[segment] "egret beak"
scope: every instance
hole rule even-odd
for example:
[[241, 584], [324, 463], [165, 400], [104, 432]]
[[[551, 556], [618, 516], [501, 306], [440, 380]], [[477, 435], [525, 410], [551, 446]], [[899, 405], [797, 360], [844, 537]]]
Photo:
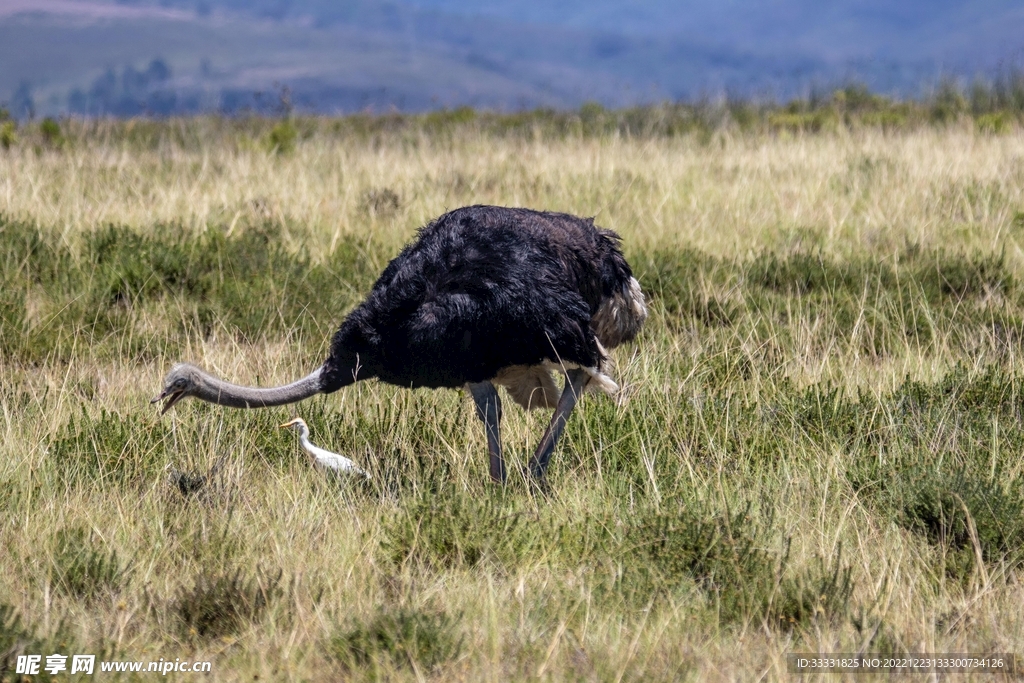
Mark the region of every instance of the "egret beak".
[[297, 425], [299, 421], [298, 418], [297, 418], [283, 424], [279, 425], [279, 428], [288, 428]]
[[185, 393], [183, 390], [176, 390], [166, 389], [157, 396], [151, 399], [150, 403], [154, 404], [166, 399], [166, 402], [160, 411], [160, 415], [164, 414], [182, 398], [184, 397]]

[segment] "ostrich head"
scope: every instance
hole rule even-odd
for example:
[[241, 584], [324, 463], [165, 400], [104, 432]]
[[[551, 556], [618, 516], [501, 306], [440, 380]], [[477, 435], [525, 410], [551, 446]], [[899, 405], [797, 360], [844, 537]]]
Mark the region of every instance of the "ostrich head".
[[205, 373], [196, 366], [185, 363], [178, 363], [173, 366], [164, 379], [162, 391], [149, 402], [153, 404], [163, 401], [165, 402], [160, 412], [164, 414], [181, 399], [187, 396], [197, 396], [203, 393]]

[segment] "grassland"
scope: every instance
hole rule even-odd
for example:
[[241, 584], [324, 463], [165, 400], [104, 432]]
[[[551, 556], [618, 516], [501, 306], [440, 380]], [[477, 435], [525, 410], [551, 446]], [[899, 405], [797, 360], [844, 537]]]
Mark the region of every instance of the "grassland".
[[[879, 127], [743, 131], [727, 126], [676, 135], [502, 135], [467, 122], [396, 130], [350, 122], [300, 122], [297, 134], [201, 120], [77, 125], [0, 150], [0, 415], [0, 652], [93, 652], [107, 658], [210, 660], [217, 680], [697, 680], [784, 680], [786, 652], [1024, 652], [1024, 425], [1024, 139], [1015, 123], [996, 136], [969, 122], [889, 132]], [[330, 333], [416, 228], [445, 210], [470, 203], [519, 205], [592, 215], [617, 232], [649, 298], [652, 316], [639, 342], [614, 354], [624, 399], [586, 398], [552, 461], [552, 495], [538, 498], [519, 480], [502, 489], [487, 482], [484, 433], [467, 398], [454, 391], [410, 391], [370, 382], [289, 409], [234, 411], [188, 401], [163, 418], [148, 404], [170, 363], [186, 358], [240, 383], [274, 384], [294, 379], [321, 362]], [[310, 422], [315, 442], [355, 458], [375, 475], [371, 482], [334, 481], [309, 468], [292, 437], [275, 427], [295, 413]], [[503, 434], [510, 457], [522, 464], [547, 418], [509, 408]]]

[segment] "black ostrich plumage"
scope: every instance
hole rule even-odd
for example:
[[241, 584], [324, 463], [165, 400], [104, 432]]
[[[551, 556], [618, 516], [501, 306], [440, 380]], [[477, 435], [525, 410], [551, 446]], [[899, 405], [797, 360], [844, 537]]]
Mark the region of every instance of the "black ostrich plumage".
[[418, 238], [388, 264], [364, 302], [351, 312], [333, 337], [330, 354], [321, 371], [321, 390], [328, 393], [359, 380], [373, 377], [402, 387], [456, 387], [492, 379], [505, 367], [538, 365], [546, 361], [598, 368], [603, 360], [601, 351], [633, 338], [642, 320], [613, 339], [598, 339], [591, 321], [604, 303], [620, 292], [628, 292], [633, 273], [618, 247], [618, 235], [595, 226], [592, 220], [561, 213], [489, 206], [471, 206], [448, 212], [420, 230]]

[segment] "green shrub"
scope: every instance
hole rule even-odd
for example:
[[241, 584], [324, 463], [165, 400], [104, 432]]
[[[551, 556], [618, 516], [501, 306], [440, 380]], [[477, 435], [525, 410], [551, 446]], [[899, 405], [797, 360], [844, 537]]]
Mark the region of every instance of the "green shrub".
[[748, 277], [762, 287], [779, 292], [804, 295], [820, 291], [829, 292], [848, 288], [856, 279], [855, 269], [849, 264], [839, 264], [820, 254], [797, 253], [781, 257], [775, 253], [768, 253], [757, 258], [750, 264]]
[[[1013, 454], [1024, 445], [1024, 431], [1020, 427], [1020, 396], [1024, 394], [1024, 381], [993, 365], [978, 374], [958, 367], [937, 382], [908, 381], [882, 401], [875, 412], [892, 417], [878, 420], [883, 423], [898, 420], [895, 427], [879, 431], [870, 451], [852, 460], [846, 473], [852, 484], [880, 513], [906, 529], [919, 533], [943, 552], [947, 576], [966, 580], [977, 568], [977, 560], [1018, 566], [1024, 558], [1024, 484], [1018, 476], [1010, 476], [1015, 467]], [[1000, 458], [995, 457], [995, 425], [1006, 425], [998, 428]], [[868, 398], [862, 397], [862, 411], [873, 411]]]
[[528, 558], [530, 550], [538, 540], [535, 522], [488, 497], [476, 497], [462, 494], [439, 496], [429, 495], [402, 508], [387, 522], [381, 547], [385, 557], [393, 566], [409, 563], [438, 570], [447, 568], [470, 567], [486, 562], [511, 567]]
[[50, 574], [53, 585], [64, 593], [83, 599], [92, 599], [100, 596], [106, 592], [117, 590], [125, 578], [128, 570], [119, 559], [115, 550], [107, 554], [96, 547], [97, 540], [92, 533], [82, 528], [62, 529], [58, 536], [57, 548], [53, 556]]
[[164, 421], [155, 421], [155, 416], [138, 413], [123, 415], [102, 411], [98, 417], [91, 416], [83, 409], [77, 419], [73, 417], [64, 425], [48, 448], [46, 468], [56, 480], [66, 485], [92, 484], [121, 484], [138, 483], [162, 470], [165, 455], [166, 441], [170, 434], [169, 427]]
[[834, 112], [827, 110], [820, 110], [802, 113], [773, 112], [768, 115], [768, 124], [770, 129], [776, 131], [803, 132], [815, 133], [835, 131], [839, 125], [839, 120]]
[[977, 297], [987, 293], [1004, 292], [1014, 287], [1014, 280], [1003, 254], [950, 254], [940, 251], [932, 259], [921, 259], [916, 262], [913, 274], [916, 281], [932, 301], [941, 297]]
[[457, 658], [462, 648], [462, 637], [457, 635], [461, 619], [439, 611], [428, 611], [406, 608], [381, 608], [366, 621], [353, 620], [331, 638], [331, 651], [335, 658], [349, 671], [368, 670], [370, 680], [381, 678], [381, 666], [387, 664], [397, 668], [410, 668], [422, 673], [430, 673], [442, 665]]
[[815, 558], [813, 564], [803, 572], [783, 579], [777, 593], [772, 600], [767, 619], [768, 623], [786, 630], [813, 623], [824, 625], [841, 626], [851, 615], [851, 598], [853, 593], [852, 568], [841, 562], [841, 546], [829, 562], [820, 556]]
[[24, 654], [35, 654], [37, 645], [35, 634], [22, 621], [21, 617], [13, 607], [5, 602], [0, 602], [0, 681], [14, 680], [17, 656]]
[[65, 141], [60, 125], [53, 117], [46, 117], [40, 124], [40, 132], [43, 138], [44, 143], [51, 147], [59, 147], [63, 145]]
[[[72, 651], [78, 648], [70, 627], [62, 620], [49, 636], [40, 636], [34, 628], [24, 622], [14, 607], [5, 602], [0, 602], [0, 681], [10, 682], [27, 680], [25, 676], [16, 674], [17, 656], [22, 655], [42, 655]], [[40, 666], [40, 674], [35, 676], [30, 680], [67, 680], [63, 677], [51, 676]], [[97, 653], [99, 659], [103, 653]]]
[[607, 557], [619, 565], [613, 575], [617, 575], [616, 589], [639, 606], [658, 599], [659, 595], [672, 592], [689, 585], [695, 585], [705, 592], [715, 609], [721, 622], [727, 624], [750, 618], [766, 610], [781, 570], [778, 557], [767, 549], [767, 537], [772, 523], [759, 524], [752, 519], [750, 505], [736, 512], [707, 510], [699, 506], [681, 506], [670, 511], [641, 515], [624, 530], [621, 549], [606, 548]]
[[274, 576], [258, 570], [255, 577], [250, 577], [241, 568], [234, 571], [221, 571], [203, 572], [195, 578], [192, 587], [182, 587], [169, 607], [177, 619], [183, 636], [208, 640], [235, 633], [260, 619], [269, 605], [283, 594], [280, 571]]
[[[86, 235], [81, 253], [76, 255], [56, 237], [30, 224], [0, 217], [0, 352], [29, 361], [67, 353], [77, 339], [88, 338], [95, 353], [117, 343], [118, 353], [173, 348], [176, 339], [165, 334], [153, 335], [134, 328], [140, 309], [150, 304], [179, 304], [182, 328], [208, 334], [218, 320], [245, 339], [254, 340], [264, 334], [285, 330], [301, 335], [313, 332], [323, 338], [325, 321], [331, 330], [378, 274], [361, 241], [343, 237], [325, 261], [311, 266], [307, 253], [291, 253], [285, 249], [279, 224], [269, 222], [243, 227], [230, 236], [221, 228], [212, 228], [196, 236], [179, 225], [158, 225], [145, 232], [111, 224]], [[26, 293], [38, 294], [54, 311], [45, 325], [26, 328]]]
[[977, 129], [980, 133], [987, 134], [998, 135], [1008, 131], [1011, 126], [1011, 118], [1002, 112], [992, 113], [984, 114], [976, 118], [975, 123]]
[[298, 131], [293, 122], [289, 119], [284, 119], [275, 124], [269, 133], [267, 142], [269, 150], [274, 153], [282, 155], [292, 153], [295, 147], [298, 135]]
[[0, 121], [0, 147], [6, 150], [17, 144], [18, 138], [16, 133], [17, 127], [15, 121]]
[[929, 541], [946, 551], [946, 574], [952, 578], [967, 579], [977, 568], [978, 553], [981, 560], [989, 563], [1008, 562], [1011, 567], [1018, 566], [1024, 559], [1024, 490], [1018, 482], [989, 478], [976, 470], [961, 466], [945, 472], [924, 465], [896, 472], [885, 486], [883, 503], [901, 526], [924, 535]]
[[655, 302], [660, 302], [666, 312], [673, 315], [684, 314], [700, 306], [693, 302], [701, 300], [699, 289], [702, 278], [714, 279], [721, 273], [723, 279], [729, 279], [729, 264], [724, 264], [714, 257], [694, 249], [682, 248], [678, 249], [661, 249], [637, 255], [632, 261], [647, 298]]

